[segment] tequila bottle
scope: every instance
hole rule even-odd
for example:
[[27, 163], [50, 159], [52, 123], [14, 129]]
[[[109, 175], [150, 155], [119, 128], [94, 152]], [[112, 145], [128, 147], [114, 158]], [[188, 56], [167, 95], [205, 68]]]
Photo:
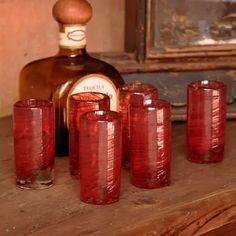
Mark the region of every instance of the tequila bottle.
[[80, 92], [101, 92], [109, 95], [111, 99], [111, 110], [117, 111], [118, 107], [118, 89], [124, 82], [118, 71], [112, 66], [100, 60], [94, 58], [89, 55], [86, 50], [86, 25], [92, 16], [92, 6], [85, 0], [58, 0], [53, 7], [53, 15], [55, 19], [59, 24], [60, 33], [59, 34], [59, 51], [57, 55], [47, 58], [31, 62], [24, 67], [20, 74], [20, 99], [36, 98], [39, 99], [48, 99], [53, 101], [55, 106], [56, 130], [56, 156], [64, 156], [68, 155], [68, 121], [67, 117], [68, 111], [68, 96]]

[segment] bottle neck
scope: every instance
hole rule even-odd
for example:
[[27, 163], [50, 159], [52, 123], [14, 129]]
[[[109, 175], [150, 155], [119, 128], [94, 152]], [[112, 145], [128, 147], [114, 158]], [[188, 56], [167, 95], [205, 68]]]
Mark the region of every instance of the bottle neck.
[[84, 25], [60, 25], [59, 42], [59, 55], [65, 55], [73, 57], [76, 56], [83, 56], [87, 54], [86, 47], [86, 26]]
[[73, 57], [80, 56], [84, 56], [88, 55], [87, 52], [86, 48], [77, 49], [65, 48], [59, 47], [59, 50], [58, 55], [61, 56], [66, 56]]

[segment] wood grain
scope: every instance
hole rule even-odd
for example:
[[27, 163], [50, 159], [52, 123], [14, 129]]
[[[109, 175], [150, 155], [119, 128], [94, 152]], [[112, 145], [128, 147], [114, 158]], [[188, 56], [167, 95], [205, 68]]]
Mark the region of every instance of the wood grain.
[[222, 163], [206, 165], [194, 164], [186, 160], [186, 152], [185, 123], [175, 123], [173, 129], [172, 181], [170, 186], [162, 189], [149, 190], [134, 188], [129, 181], [129, 170], [123, 170], [122, 177], [122, 193], [120, 201], [114, 204], [105, 206], [96, 206], [83, 203], [79, 201], [79, 182], [70, 178], [68, 170], [68, 158], [56, 158], [56, 183], [52, 188], [40, 191], [31, 191], [18, 189], [14, 184], [13, 151], [12, 137], [9, 133], [10, 121], [6, 124], [0, 120], [1, 139], [0, 146], [1, 153], [0, 158], [0, 232], [0, 236], [31, 235], [72, 235], [188, 235], [211, 235], [215, 232], [236, 232], [235, 220], [236, 216], [236, 177], [235, 173], [236, 159], [235, 141], [236, 123], [232, 121], [227, 123], [227, 133], [225, 159]]
[[235, 56], [226, 56], [207, 58], [187, 58], [169, 59], [147, 60], [141, 63], [137, 62], [136, 57], [135, 59], [135, 54], [122, 52], [120, 53], [112, 53], [107, 52], [103, 53], [93, 53], [92, 55], [95, 57], [105, 61], [111, 64], [117, 68], [122, 74], [128, 73], [151, 72], [179, 72], [184, 71], [207, 70], [234, 70], [236, 67], [236, 60]]

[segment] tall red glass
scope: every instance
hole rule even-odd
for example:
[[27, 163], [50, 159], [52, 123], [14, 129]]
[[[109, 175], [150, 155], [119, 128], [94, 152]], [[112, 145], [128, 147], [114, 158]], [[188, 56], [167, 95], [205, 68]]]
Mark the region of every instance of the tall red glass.
[[92, 111], [94, 112], [89, 112], [81, 116], [80, 122], [79, 143], [79, 151], [80, 163], [79, 167], [80, 171], [80, 197], [83, 202], [94, 204], [106, 204], [118, 201], [120, 194], [121, 163], [122, 129], [122, 123], [120, 114], [112, 111]]
[[16, 181], [16, 185], [25, 189], [43, 189], [49, 187], [53, 184], [54, 176], [54, 148], [55, 144], [54, 137], [55, 139], [54, 131], [55, 127], [54, 120], [54, 107], [52, 101], [31, 99], [16, 102], [14, 105], [14, 111], [13, 115], [14, 119], [14, 143], [15, 161]]
[[86, 112], [96, 110], [109, 110], [110, 108], [110, 99], [108, 95], [102, 93], [92, 92], [86, 92], [84, 93], [80, 93], [74, 94], [69, 97], [69, 167], [71, 176], [78, 177], [79, 168], [78, 145], [79, 120], [81, 115]]
[[169, 102], [162, 100], [146, 100], [143, 105], [130, 105], [130, 131], [131, 163], [131, 183], [137, 187], [149, 189], [163, 187], [169, 185], [170, 181], [171, 155], [171, 107]]
[[187, 129], [188, 151], [188, 160], [199, 163], [204, 163], [219, 162], [223, 160], [224, 152], [225, 137], [226, 117], [226, 86], [224, 83], [217, 81], [211, 81], [206, 80], [202, 81], [194, 81], [188, 85], [187, 97]]
[[137, 82], [136, 83], [128, 84], [122, 86], [119, 90], [119, 97], [120, 111], [122, 115], [123, 129], [122, 137], [123, 141], [123, 146], [122, 144], [123, 150], [123, 165], [127, 167], [129, 166], [130, 158], [129, 150], [130, 150], [129, 118], [129, 107], [131, 103], [139, 103], [140, 100], [156, 99], [158, 95], [158, 91], [156, 87], [150, 84]]

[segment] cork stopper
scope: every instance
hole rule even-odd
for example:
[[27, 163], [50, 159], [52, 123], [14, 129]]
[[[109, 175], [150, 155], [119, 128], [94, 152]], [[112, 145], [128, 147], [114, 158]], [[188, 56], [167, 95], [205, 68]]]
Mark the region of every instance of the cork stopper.
[[91, 19], [92, 15], [92, 8], [90, 4], [85, 0], [58, 0], [55, 4], [53, 8], [53, 16], [58, 23], [63, 24], [79, 24], [84, 25]]

